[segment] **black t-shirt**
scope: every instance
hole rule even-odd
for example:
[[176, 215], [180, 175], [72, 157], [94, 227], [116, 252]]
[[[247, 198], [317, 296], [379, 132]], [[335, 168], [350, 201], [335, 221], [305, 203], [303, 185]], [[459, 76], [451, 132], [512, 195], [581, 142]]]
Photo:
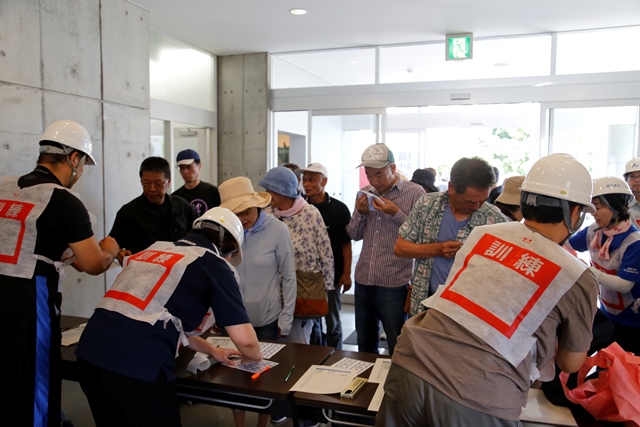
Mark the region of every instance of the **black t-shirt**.
[[326, 197], [325, 201], [318, 204], [309, 203], [316, 207], [320, 212], [327, 229], [334, 258], [335, 280], [337, 282], [342, 275], [344, 268], [344, 260], [342, 250], [343, 243], [352, 241], [351, 240], [346, 230], [346, 227], [352, 217], [347, 206], [343, 203], [325, 193]]
[[187, 189], [183, 186], [172, 193], [172, 195], [178, 196], [189, 202], [194, 208], [194, 209], [199, 216], [203, 215], [206, 211], [221, 204], [221, 201], [219, 191], [217, 187], [201, 180], [198, 185], [192, 189]]
[[[46, 257], [54, 261], [60, 261], [63, 253], [71, 243], [82, 241], [93, 236], [93, 231], [87, 209], [79, 199], [69, 191], [62, 189], [54, 189], [50, 201], [36, 222], [37, 234], [35, 253]], [[56, 176], [43, 166], [37, 166], [34, 171], [19, 178], [18, 187], [24, 188], [47, 183], [62, 185]], [[51, 269], [39, 261], [35, 272], [42, 274], [42, 268]]]
[[503, 186], [498, 186], [491, 190], [489, 198], [487, 200], [488, 202], [493, 204], [498, 197], [502, 193], [503, 189]]
[[121, 247], [136, 253], [145, 249], [157, 241], [176, 241], [183, 237], [191, 230], [194, 220], [198, 217], [191, 205], [182, 198], [165, 195], [165, 200], [162, 205], [157, 205], [150, 202], [142, 195], [123, 206], [118, 212], [113, 226], [109, 235], [115, 239]]

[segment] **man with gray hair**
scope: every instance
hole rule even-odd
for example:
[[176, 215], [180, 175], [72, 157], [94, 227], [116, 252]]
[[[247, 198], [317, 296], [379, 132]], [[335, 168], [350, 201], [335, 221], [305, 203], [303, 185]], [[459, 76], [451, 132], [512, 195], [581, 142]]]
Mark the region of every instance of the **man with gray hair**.
[[395, 244], [394, 252], [398, 257], [416, 258], [416, 263], [412, 283], [410, 316], [415, 315], [424, 310], [421, 301], [433, 294], [439, 285], [444, 283], [453, 264], [454, 258], [475, 226], [505, 222], [508, 220], [497, 207], [485, 203], [495, 182], [495, 175], [492, 167], [482, 157], [461, 158], [452, 167], [447, 192], [428, 193], [418, 201], [399, 231], [399, 236]]

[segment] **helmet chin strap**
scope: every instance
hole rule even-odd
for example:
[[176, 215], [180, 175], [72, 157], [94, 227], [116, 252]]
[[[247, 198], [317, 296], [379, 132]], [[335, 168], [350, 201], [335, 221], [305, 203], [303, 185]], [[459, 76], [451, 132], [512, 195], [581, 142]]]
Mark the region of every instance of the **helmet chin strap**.
[[580, 218], [574, 227], [572, 227], [571, 220], [571, 211], [569, 206], [569, 202], [565, 200], [560, 200], [565, 224], [568, 230], [568, 234], [564, 240], [560, 244], [561, 246], [576, 232], [580, 229], [584, 221], [586, 214], [583, 210], [580, 214]]
[[218, 242], [212, 242], [216, 248], [219, 254], [225, 255], [222, 251], [224, 239], [225, 232], [225, 228], [219, 224], [215, 223], [211, 221], [202, 221], [194, 228], [198, 229], [207, 228], [214, 231], [218, 233]]

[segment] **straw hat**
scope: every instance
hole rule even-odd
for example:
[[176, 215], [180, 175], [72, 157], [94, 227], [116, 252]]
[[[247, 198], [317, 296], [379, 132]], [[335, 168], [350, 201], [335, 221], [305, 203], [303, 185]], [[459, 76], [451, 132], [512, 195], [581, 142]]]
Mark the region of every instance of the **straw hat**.
[[512, 176], [504, 180], [502, 193], [497, 197], [495, 201], [502, 203], [506, 205], [520, 205], [520, 188], [526, 176]]
[[253, 188], [251, 181], [245, 177], [236, 177], [228, 180], [219, 185], [219, 191], [221, 199], [221, 206], [230, 210], [234, 213], [238, 213], [253, 207], [263, 208], [269, 205], [271, 201], [271, 196], [265, 192], [256, 192]]

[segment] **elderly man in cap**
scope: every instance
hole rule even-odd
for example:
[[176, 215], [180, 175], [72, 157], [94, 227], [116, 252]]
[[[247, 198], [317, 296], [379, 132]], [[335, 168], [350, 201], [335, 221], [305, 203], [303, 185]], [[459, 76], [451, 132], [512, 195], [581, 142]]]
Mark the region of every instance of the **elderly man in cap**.
[[181, 175], [184, 181], [184, 185], [172, 193], [188, 201], [193, 207], [199, 216], [211, 208], [219, 206], [221, 202], [219, 191], [217, 187], [209, 183], [200, 180], [200, 174], [202, 167], [200, 156], [195, 150], [189, 149], [185, 149], [178, 153], [176, 161]]
[[[305, 168], [297, 169], [296, 174], [301, 175], [305, 194], [307, 201], [319, 210], [327, 229], [334, 259], [334, 289], [327, 292], [329, 312], [325, 317], [327, 327], [326, 344], [337, 349], [342, 349], [342, 326], [340, 316], [341, 303], [340, 292], [341, 288], [343, 293], [348, 291], [352, 286], [351, 273], [352, 250], [351, 239], [346, 230], [346, 225], [350, 222], [351, 215], [347, 205], [327, 194], [325, 190], [328, 180], [328, 172], [326, 167], [319, 163], [311, 163]], [[322, 319], [317, 319], [312, 332], [311, 344], [322, 344]]]
[[354, 240], [363, 240], [362, 250], [355, 271], [355, 305], [357, 340], [359, 351], [379, 353], [379, 323], [381, 322], [386, 334], [390, 354], [394, 352], [394, 347], [405, 320], [404, 306], [414, 261], [394, 256], [393, 246], [397, 238], [399, 227], [403, 224], [416, 201], [425, 194], [425, 190], [418, 184], [401, 179], [396, 169], [393, 153], [383, 144], [375, 144], [367, 148], [363, 153], [358, 167], [364, 167], [367, 178], [370, 184], [362, 188], [362, 192], [356, 200], [355, 209], [347, 228], [350, 237]]

